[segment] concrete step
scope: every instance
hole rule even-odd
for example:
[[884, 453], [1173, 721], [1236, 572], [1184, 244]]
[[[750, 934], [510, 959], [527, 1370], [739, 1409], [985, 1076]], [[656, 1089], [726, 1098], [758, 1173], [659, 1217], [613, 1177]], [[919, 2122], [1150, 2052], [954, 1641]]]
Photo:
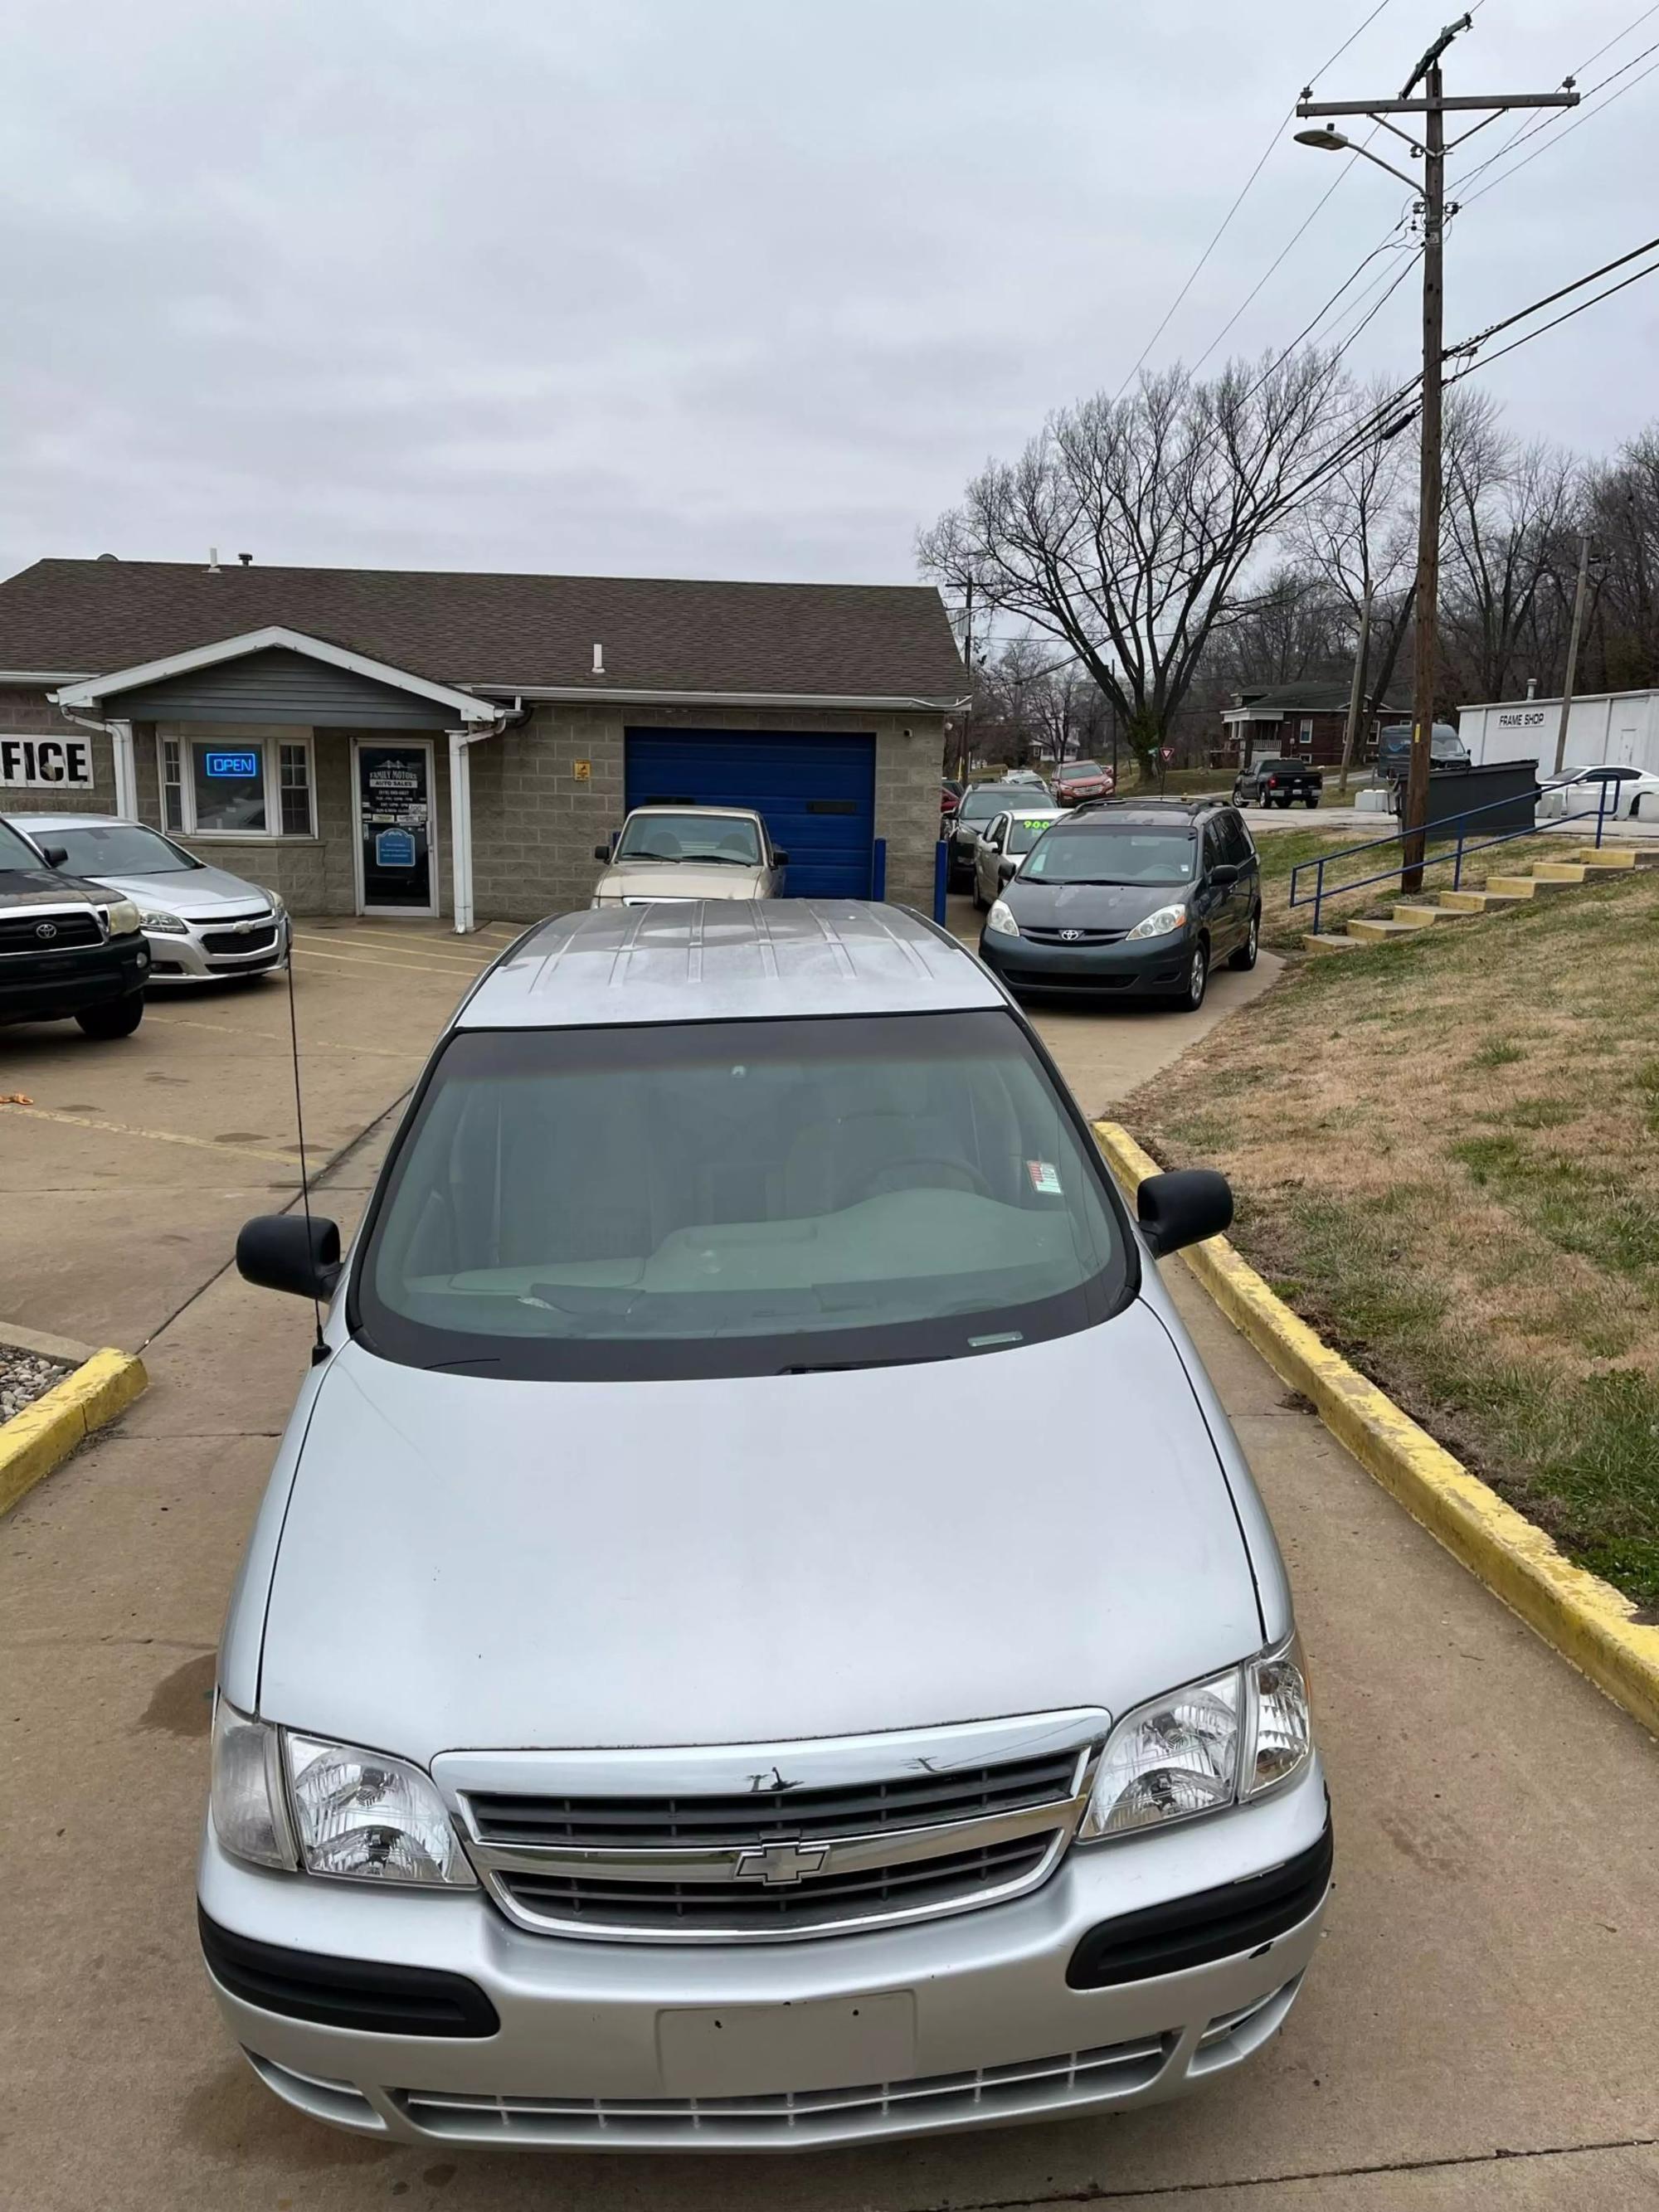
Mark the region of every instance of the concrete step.
[[1534, 896], [1538, 886], [1531, 877], [1512, 876], [1494, 876], [1487, 878], [1484, 890], [1488, 894], [1507, 901], [1528, 900]]
[[1350, 935], [1341, 934], [1304, 933], [1302, 939], [1303, 948], [1310, 953], [1320, 954], [1347, 953], [1360, 950], [1360, 940]]
[[1635, 866], [1639, 868], [1648, 868], [1659, 867], [1659, 845], [1640, 845], [1629, 848], [1632, 853]]
[[1518, 892], [1504, 892], [1495, 890], [1489, 884], [1484, 889], [1448, 890], [1440, 893], [1441, 906], [1455, 914], [1469, 915], [1500, 908], [1521, 902], [1525, 895]]
[[1442, 894], [1438, 904], [1408, 902], [1395, 903], [1391, 909], [1395, 921], [1413, 928], [1433, 926], [1435, 922], [1449, 921], [1466, 918], [1468, 909], [1450, 906], [1446, 903], [1447, 894]]
[[1350, 919], [1346, 926], [1348, 934], [1366, 942], [1387, 941], [1396, 938], [1416, 933], [1427, 926], [1427, 922], [1405, 923], [1396, 920]]
[[1586, 870], [1582, 863], [1540, 861], [1535, 864], [1531, 872], [1534, 883], [1546, 887], [1563, 887], [1580, 884], [1585, 880]]
[[1583, 850], [1576, 857], [1583, 866], [1589, 870], [1615, 871], [1632, 871], [1637, 866], [1637, 856], [1633, 848], [1604, 848], [1599, 850], [1590, 848]]

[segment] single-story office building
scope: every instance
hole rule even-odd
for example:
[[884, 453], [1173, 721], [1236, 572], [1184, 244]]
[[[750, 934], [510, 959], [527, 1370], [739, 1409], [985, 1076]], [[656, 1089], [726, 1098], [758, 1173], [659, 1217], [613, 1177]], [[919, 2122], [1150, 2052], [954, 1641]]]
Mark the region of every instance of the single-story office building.
[[484, 920], [529, 920], [586, 904], [598, 869], [593, 855], [633, 805], [653, 801], [755, 807], [789, 857], [789, 895], [890, 898], [930, 907], [944, 736], [969, 687], [942, 601], [932, 587], [778, 584], [289, 568], [131, 561], [46, 559], [0, 584], [0, 811], [102, 811], [150, 823], [200, 854], [277, 890], [298, 914], [447, 915], [461, 932]]

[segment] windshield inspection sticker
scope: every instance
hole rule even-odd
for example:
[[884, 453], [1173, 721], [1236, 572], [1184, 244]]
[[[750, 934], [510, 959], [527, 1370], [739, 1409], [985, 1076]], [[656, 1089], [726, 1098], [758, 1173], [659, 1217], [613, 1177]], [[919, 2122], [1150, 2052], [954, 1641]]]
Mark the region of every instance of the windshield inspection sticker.
[[1025, 1164], [1034, 1188], [1040, 1193], [1049, 1194], [1061, 1194], [1061, 1185], [1057, 1169], [1054, 1164], [1044, 1161], [1028, 1160]]

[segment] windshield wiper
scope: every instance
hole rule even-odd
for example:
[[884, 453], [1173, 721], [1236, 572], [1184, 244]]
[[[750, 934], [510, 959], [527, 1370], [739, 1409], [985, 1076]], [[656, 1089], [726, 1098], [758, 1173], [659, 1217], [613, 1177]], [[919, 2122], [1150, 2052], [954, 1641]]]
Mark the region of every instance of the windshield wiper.
[[700, 865], [731, 865], [749, 867], [758, 866], [758, 862], [752, 858], [747, 859], [727, 854], [705, 854], [684, 856]]

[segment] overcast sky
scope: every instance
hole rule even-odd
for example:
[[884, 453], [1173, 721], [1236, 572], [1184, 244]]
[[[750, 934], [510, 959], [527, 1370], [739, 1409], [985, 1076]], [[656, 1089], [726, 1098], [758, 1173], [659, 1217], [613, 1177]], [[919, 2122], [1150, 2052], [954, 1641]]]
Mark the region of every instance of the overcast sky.
[[[246, 550], [266, 562], [882, 580], [911, 577], [913, 538], [988, 454], [1012, 454], [1054, 406], [1123, 379], [1303, 83], [1369, 11], [1373, 0], [9, 0], [0, 31], [0, 573], [46, 554], [186, 559]], [[1657, 231], [1653, 188], [1658, 75], [1468, 207], [1448, 245], [1448, 336], [1472, 330]], [[1659, 281], [1593, 311], [1496, 367], [1488, 380], [1526, 434], [1607, 451], [1659, 412]], [[1196, 357], [1211, 343], [1344, 165], [1285, 134], [1225, 238], [1150, 358]], [[1646, 0], [1486, 0], [1447, 64], [1452, 89], [1544, 89], [1632, 22]], [[1249, 352], [1288, 341], [1401, 211], [1405, 192], [1359, 162], [1221, 347]], [[1319, 84], [1321, 96], [1396, 90], [1453, 0], [1392, 0]], [[1353, 349], [1357, 366], [1409, 372], [1417, 343], [1415, 283], [1407, 278]], [[1659, 12], [1585, 71], [1587, 87], [1659, 38]], [[1516, 126], [1504, 120], [1459, 158], [1470, 166]]]

